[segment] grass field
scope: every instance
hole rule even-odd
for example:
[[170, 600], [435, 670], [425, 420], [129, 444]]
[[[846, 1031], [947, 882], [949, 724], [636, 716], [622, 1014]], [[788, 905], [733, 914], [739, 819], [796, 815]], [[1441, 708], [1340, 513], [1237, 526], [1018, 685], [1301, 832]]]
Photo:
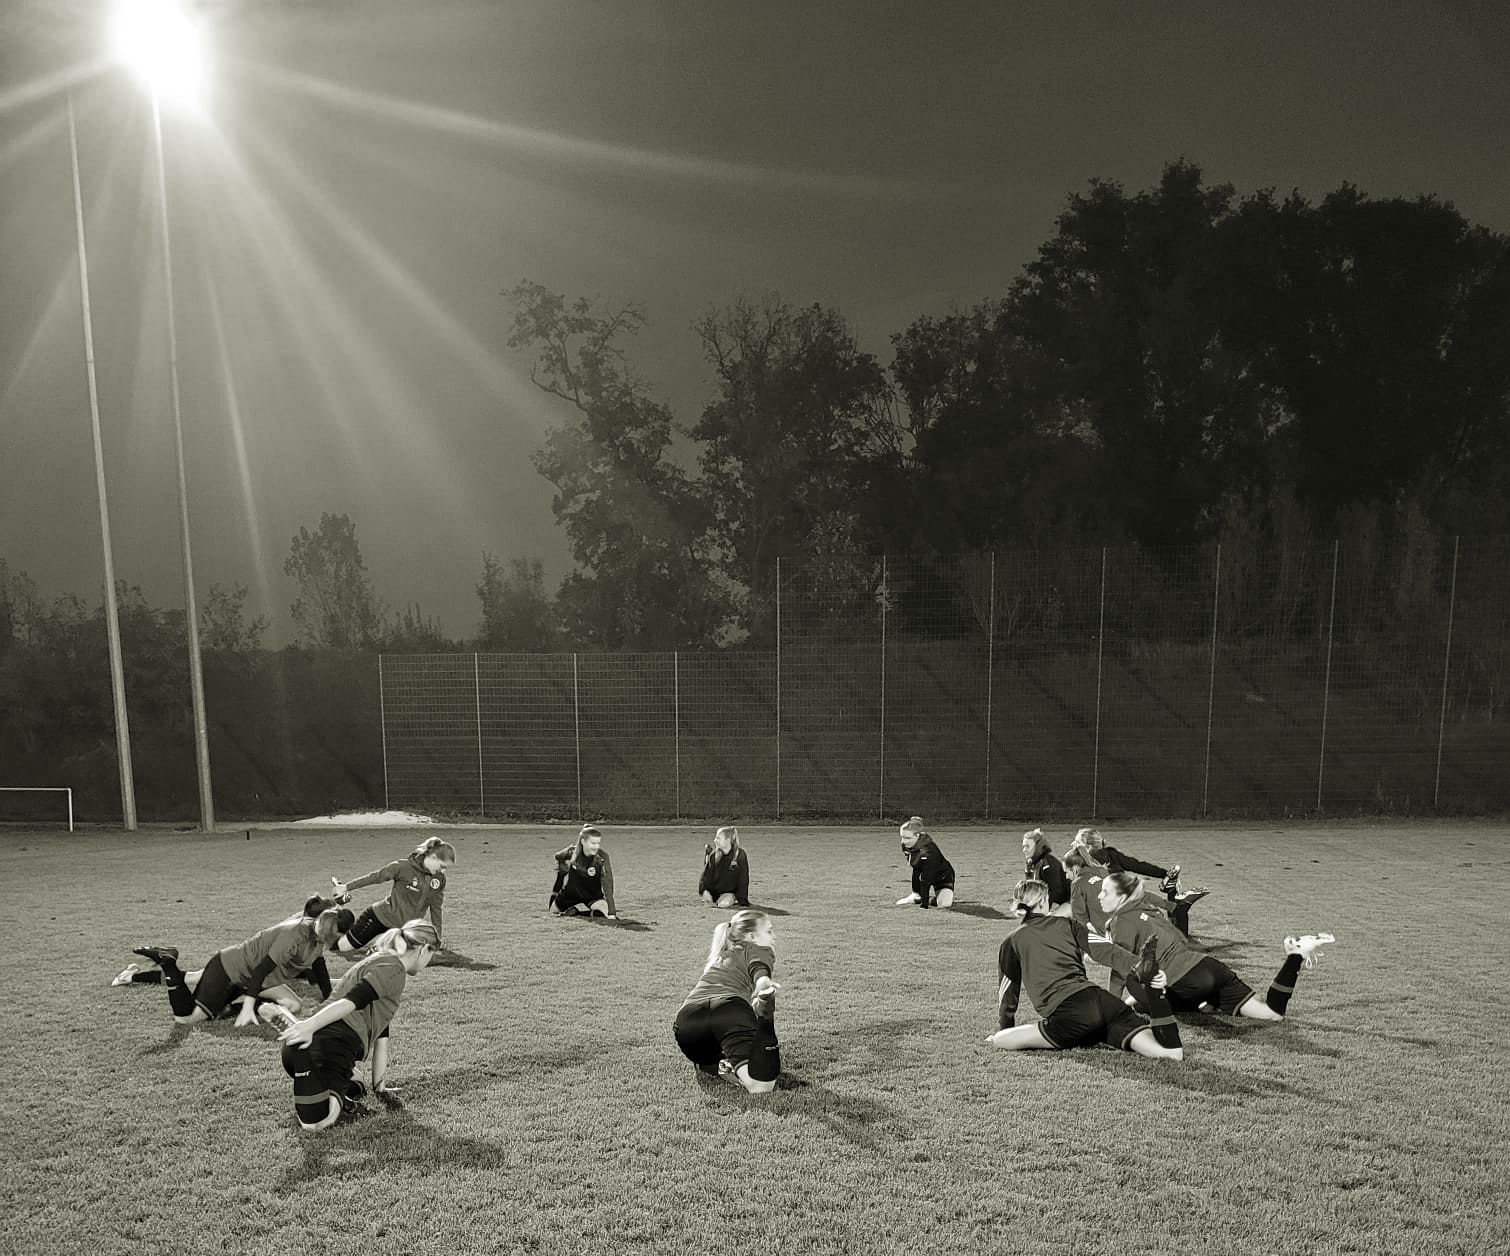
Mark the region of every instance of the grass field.
[[697, 974], [719, 914], [692, 897], [707, 829], [607, 829], [623, 922], [567, 922], [545, 915], [553, 852], [573, 834], [563, 828], [456, 828], [459, 861], [446, 899], [447, 940], [460, 954], [412, 979], [395, 1028], [390, 1078], [403, 1100], [316, 1136], [299, 1135], [271, 1028], [173, 1027], [161, 986], [108, 987], [139, 942], [177, 944], [192, 963], [282, 917], [336, 873], [348, 878], [406, 853], [418, 838], [412, 831], [253, 830], [219, 834], [5, 831], [3, 1074], [12, 1114], [4, 1124], [0, 1251], [32, 1255], [129, 1253], [759, 1253], [1073, 1252], [1085, 1256], [1155, 1253], [1502, 1253], [1509, 1247], [1510, 1108], [1501, 1055], [1510, 1033], [1502, 886], [1510, 870], [1510, 825], [1460, 823], [1303, 827], [1118, 827], [1111, 841], [1214, 888], [1192, 917], [1197, 938], [1262, 992], [1279, 963], [1284, 934], [1328, 929], [1339, 941], [1303, 976], [1286, 1023], [1273, 1027], [1206, 1016], [1186, 1021], [1184, 1064], [1156, 1063], [1104, 1048], [1057, 1053], [994, 1052], [994, 959], [1020, 857], [1020, 826], [937, 831], [961, 878], [955, 912], [894, 909], [907, 880], [893, 829], [746, 828], [754, 900], [775, 907], [784, 1088], [764, 1098], [698, 1079], [671, 1042], [670, 1020]]

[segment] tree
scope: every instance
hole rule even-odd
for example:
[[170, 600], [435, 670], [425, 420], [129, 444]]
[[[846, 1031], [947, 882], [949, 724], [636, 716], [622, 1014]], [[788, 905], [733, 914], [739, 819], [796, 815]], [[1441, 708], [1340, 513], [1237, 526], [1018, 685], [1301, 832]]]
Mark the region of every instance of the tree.
[[516, 311], [508, 346], [536, 351], [529, 375], [538, 388], [572, 406], [576, 417], [552, 429], [533, 463], [554, 488], [552, 510], [566, 533], [578, 568], [562, 584], [556, 600], [568, 634], [583, 643], [606, 649], [662, 648], [711, 643], [719, 634], [727, 609], [713, 581], [708, 539], [709, 513], [687, 475], [672, 461], [672, 441], [678, 430], [667, 407], [649, 396], [646, 384], [630, 369], [619, 341], [640, 328], [644, 316], [636, 305], [605, 313], [583, 298], [571, 302], [535, 283], [521, 282], [509, 295]]
[[439, 622], [425, 614], [417, 603], [406, 606], [397, 616], [385, 617], [377, 646], [388, 653], [438, 653], [455, 652], [458, 648], [456, 643], [447, 638]]
[[248, 594], [247, 585], [237, 583], [229, 587], [218, 584], [212, 585], [207, 598], [200, 611], [200, 639], [202, 648], [238, 654], [250, 654], [261, 648], [261, 638], [270, 625], [267, 616], [246, 617], [245, 604]]
[[298, 582], [299, 594], [290, 608], [300, 643], [308, 647], [347, 650], [375, 648], [381, 634], [382, 610], [376, 600], [356, 536], [355, 526], [348, 516], [322, 513], [319, 528], [313, 533], [302, 527], [291, 542], [290, 553], [283, 570]]
[[538, 559], [513, 558], [506, 569], [491, 554], [483, 552], [483, 578], [476, 589], [481, 604], [482, 616], [477, 645], [480, 650], [514, 652], [547, 652], [558, 646], [558, 636], [553, 607], [545, 591], [543, 563]]
[[866, 460], [900, 447], [905, 435], [896, 423], [890, 387], [876, 358], [861, 351], [840, 314], [816, 304], [796, 309], [773, 295], [758, 304], [741, 299], [700, 319], [695, 328], [717, 379], [718, 394], [706, 404], [691, 434], [706, 443], [699, 459], [705, 492], [713, 510], [712, 533], [726, 576], [754, 599], [747, 627], [756, 628], [759, 607], [771, 599], [775, 558], [802, 552], [815, 531], [854, 533], [854, 499]]

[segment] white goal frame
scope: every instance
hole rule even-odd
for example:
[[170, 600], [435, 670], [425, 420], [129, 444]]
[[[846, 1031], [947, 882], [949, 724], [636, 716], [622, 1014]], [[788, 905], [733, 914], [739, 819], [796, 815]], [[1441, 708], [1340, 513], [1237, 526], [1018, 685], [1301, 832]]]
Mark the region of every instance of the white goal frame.
[[74, 815], [72, 793], [71, 787], [30, 787], [0, 786], [0, 792], [60, 792], [66, 794], [67, 798], [68, 826], [70, 832], [74, 832]]

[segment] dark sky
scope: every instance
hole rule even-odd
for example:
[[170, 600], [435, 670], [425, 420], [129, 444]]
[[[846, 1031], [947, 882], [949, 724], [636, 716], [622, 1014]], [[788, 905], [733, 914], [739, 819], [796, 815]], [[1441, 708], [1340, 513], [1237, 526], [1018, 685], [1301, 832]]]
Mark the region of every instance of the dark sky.
[[[455, 637], [476, 632], [481, 555], [542, 558], [558, 578], [568, 559], [530, 455], [560, 411], [527, 382], [527, 360], [505, 348], [510, 313], [502, 294], [521, 279], [647, 312], [633, 358], [686, 424], [709, 393], [691, 322], [740, 295], [827, 303], [847, 316], [865, 347], [889, 362], [889, 336], [918, 318], [1001, 294], [1047, 236], [1068, 195], [1100, 176], [1139, 191], [1182, 156], [1243, 194], [1266, 187], [1318, 196], [1348, 181], [1374, 196], [1438, 194], [1479, 224], [1510, 231], [1510, 7], [1498, 0], [1416, 3], [957, 2], [648, 0], [219, 0], [207, 7], [216, 54], [214, 102], [204, 118], [164, 117], [196, 588], [242, 583], [285, 641], [293, 583], [282, 573], [292, 534], [327, 511], [352, 516], [379, 596], [392, 608], [416, 603]], [[182, 605], [165, 319], [148, 108], [139, 89], [103, 58], [104, 0], [0, 0], [0, 319], [0, 556], [50, 594], [72, 592], [98, 603], [102, 564], [94, 484], [63, 89], [74, 83], [99, 383], [117, 574], [161, 606]]]

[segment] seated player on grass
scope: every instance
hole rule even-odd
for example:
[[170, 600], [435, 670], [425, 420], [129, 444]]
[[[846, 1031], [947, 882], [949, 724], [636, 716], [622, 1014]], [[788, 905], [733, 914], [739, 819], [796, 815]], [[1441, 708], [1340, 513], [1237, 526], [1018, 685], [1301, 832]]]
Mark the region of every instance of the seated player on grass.
[[1103, 835], [1096, 828], [1081, 828], [1072, 840], [1071, 849], [1080, 849], [1094, 862], [1114, 872], [1126, 871], [1160, 879], [1160, 889], [1167, 902], [1166, 910], [1172, 923], [1185, 935], [1189, 935], [1189, 911], [1194, 904], [1209, 894], [1209, 890], [1198, 887], [1187, 890], [1182, 887], [1180, 879], [1181, 867], [1177, 864], [1168, 869], [1140, 860], [1106, 844]]
[[[1109, 943], [1113, 949], [1113, 970], [1125, 972], [1129, 996], [1152, 1018], [1161, 1043], [1172, 1048], [1181, 1042], [1173, 1012], [1199, 1009], [1266, 1022], [1283, 1020], [1301, 967], [1312, 967], [1322, 953], [1320, 947], [1336, 940], [1329, 932], [1284, 939], [1285, 960], [1262, 999], [1225, 964], [1191, 946], [1185, 936], [1172, 925], [1158, 904], [1148, 903], [1145, 884], [1131, 872], [1110, 872], [1101, 880], [1099, 903], [1106, 916], [1105, 929], [1089, 936], [1092, 943]], [[1141, 971], [1128, 971], [1132, 957], [1150, 955], [1161, 981], [1152, 984]]]
[[749, 1093], [768, 1093], [775, 1088], [780, 1072], [780, 1058], [774, 1023], [775, 998], [773, 932], [770, 917], [758, 910], [742, 910], [714, 928], [710, 950], [701, 975], [675, 1017], [672, 1031], [679, 1048], [702, 1072], [735, 1081]]
[[955, 870], [928, 833], [921, 817], [913, 816], [899, 827], [902, 851], [912, 868], [912, 892], [898, 900], [897, 906], [918, 906], [924, 908], [934, 905], [947, 909], [953, 905], [955, 890]]
[[1022, 843], [1025, 866], [1025, 879], [1042, 881], [1048, 888], [1051, 908], [1058, 908], [1070, 901], [1070, 885], [1063, 866], [1058, 858], [1052, 852], [1050, 844], [1040, 827], [1023, 834]]
[[425, 968], [439, 951], [439, 933], [431, 923], [416, 919], [378, 937], [371, 953], [353, 965], [338, 981], [330, 1001], [308, 1018], [289, 1025], [280, 1035], [283, 1068], [293, 1078], [295, 1115], [301, 1129], [314, 1132], [332, 1126], [343, 1112], [351, 1113], [367, 1088], [353, 1078], [357, 1062], [368, 1058], [373, 1093], [392, 1094], [395, 1089], [385, 1083], [389, 1062], [389, 1027], [399, 1007], [408, 978]]
[[[133, 951], [159, 966], [151, 974], [167, 984], [167, 995], [175, 1022], [189, 1026], [221, 1016], [234, 1000], [243, 1004], [235, 1024], [242, 1027], [257, 1019], [290, 1021], [301, 1005], [300, 997], [285, 984], [296, 977], [308, 977], [331, 989], [322, 952], [333, 947], [345, 928], [349, 928], [353, 913], [317, 896], [307, 900], [304, 911], [212, 956], [202, 969], [187, 974], [179, 967], [179, 949], [169, 946], [142, 946]], [[114, 980], [113, 985], [149, 980], [149, 975], [131, 966]]]
[[722, 908], [749, 906], [749, 862], [747, 854], [741, 845], [738, 829], [731, 825], [717, 829], [712, 843], [705, 847], [703, 868], [698, 887], [699, 896], [706, 904]]
[[[1104, 1043], [1151, 1058], [1182, 1060], [1183, 1052], [1179, 1047], [1169, 1048], [1158, 1042], [1149, 1021], [1086, 977], [1083, 959], [1088, 939], [1085, 927], [1071, 918], [1051, 913], [1048, 887], [1038, 880], [1023, 880], [1015, 886], [1013, 909], [1023, 924], [1004, 940], [999, 950], [998, 1024], [1002, 1027], [985, 1040], [992, 1045], [1007, 1050], [1062, 1049]], [[1042, 1019], [1033, 1024], [1013, 1025], [1023, 990]], [[1144, 974], [1150, 980], [1157, 979], [1151, 969]]]
[[443, 907], [448, 874], [456, 862], [456, 851], [452, 844], [437, 836], [425, 838], [405, 859], [391, 862], [378, 869], [343, 883], [336, 877], [331, 878], [337, 897], [344, 899], [355, 889], [387, 882], [392, 883], [387, 897], [365, 909], [339, 943], [340, 952], [350, 952], [364, 947], [380, 934], [414, 919], [424, 919], [427, 914], [439, 937], [443, 928]]
[[557, 869], [548, 905], [551, 915], [576, 915], [616, 919], [611, 861], [607, 851], [603, 849], [601, 832], [593, 825], [583, 825], [575, 842], [555, 854]]

